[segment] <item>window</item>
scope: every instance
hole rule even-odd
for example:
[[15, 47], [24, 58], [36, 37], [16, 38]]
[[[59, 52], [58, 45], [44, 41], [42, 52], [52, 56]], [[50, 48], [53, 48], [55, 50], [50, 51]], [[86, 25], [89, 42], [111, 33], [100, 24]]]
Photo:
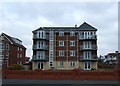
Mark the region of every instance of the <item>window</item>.
[[59, 41], [59, 46], [64, 46], [64, 41]]
[[84, 65], [84, 69], [86, 70], [90, 70], [91, 68], [91, 62], [85, 62]]
[[20, 58], [22, 58], [22, 54], [20, 54]]
[[50, 62], [50, 66], [53, 66], [53, 62]]
[[22, 48], [20, 48], [20, 51], [22, 51]]
[[18, 46], [18, 50], [19, 52], [19, 48]]
[[64, 67], [64, 62], [62, 61], [60, 61], [59, 64], [60, 67]]
[[84, 51], [84, 59], [91, 59], [91, 51]]
[[75, 46], [75, 41], [70, 41], [70, 46]]
[[0, 50], [4, 50], [4, 44], [2, 43], [0, 43]]
[[5, 63], [6, 64], [8, 65], [8, 60], [6, 60]]
[[59, 51], [59, 56], [64, 56], [64, 51]]
[[9, 52], [6, 52], [6, 58], [9, 58]]
[[7, 42], [6, 46], [6, 50], [9, 50], [9, 44]]
[[19, 54], [17, 54], [17, 58], [19, 58]]
[[74, 67], [75, 66], [75, 62], [71, 61], [70, 63], [70, 67]]
[[70, 36], [75, 36], [75, 32], [71, 31], [70, 34]]
[[83, 45], [84, 49], [91, 49], [91, 41], [86, 41], [88, 42], [83, 42]]
[[70, 56], [75, 56], [75, 51], [73, 50], [70, 51]]
[[60, 31], [59, 34], [59, 36], [64, 36], [64, 32], [62, 31]]

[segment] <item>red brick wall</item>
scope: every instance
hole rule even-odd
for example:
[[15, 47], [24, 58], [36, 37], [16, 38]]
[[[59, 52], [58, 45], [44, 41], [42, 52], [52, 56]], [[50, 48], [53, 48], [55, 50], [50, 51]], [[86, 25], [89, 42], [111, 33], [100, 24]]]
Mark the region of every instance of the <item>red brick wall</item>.
[[24, 70], [3, 70], [3, 76], [1, 77], [9, 79], [11, 78], [14, 79], [48, 79], [52, 80], [50, 79], [57, 80], [118, 80], [120, 76], [120, 69], [109, 70], [105, 71], [104, 69], [104, 71], [96, 70], [88, 71], [75, 69], [73, 70], [26, 70], [28, 71]]

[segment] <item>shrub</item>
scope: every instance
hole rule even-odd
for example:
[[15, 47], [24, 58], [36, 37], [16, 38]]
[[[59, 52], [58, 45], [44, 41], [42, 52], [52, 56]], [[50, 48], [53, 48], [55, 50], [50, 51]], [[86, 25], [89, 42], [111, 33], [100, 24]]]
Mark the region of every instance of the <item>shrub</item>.
[[24, 69], [22, 65], [16, 64], [12, 64], [11, 66], [11, 70], [20, 70]]

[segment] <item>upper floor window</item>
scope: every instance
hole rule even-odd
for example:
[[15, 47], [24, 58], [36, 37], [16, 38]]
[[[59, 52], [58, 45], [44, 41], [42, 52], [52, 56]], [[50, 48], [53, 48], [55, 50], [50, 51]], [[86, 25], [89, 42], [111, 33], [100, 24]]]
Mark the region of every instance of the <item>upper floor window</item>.
[[75, 46], [75, 41], [70, 41], [70, 46]]
[[22, 58], [22, 54], [20, 54], [20, 58]]
[[22, 51], [22, 48], [20, 48], [20, 51]]
[[9, 50], [9, 44], [7, 42], [6, 46], [6, 50]]
[[70, 56], [75, 56], [75, 51], [73, 50], [70, 51]]
[[71, 31], [70, 34], [70, 36], [75, 36], [75, 32], [73, 31]]
[[64, 36], [64, 32], [62, 31], [60, 31], [59, 34], [59, 36]]
[[64, 41], [59, 41], [59, 46], [64, 46]]
[[17, 54], [17, 58], [19, 58], [19, 54]]
[[4, 44], [2, 43], [0, 43], [0, 50], [4, 50]]
[[18, 50], [19, 52], [19, 48], [18, 46]]
[[59, 51], [59, 56], [64, 56], [64, 51]]
[[9, 52], [6, 52], [6, 58], [9, 58]]

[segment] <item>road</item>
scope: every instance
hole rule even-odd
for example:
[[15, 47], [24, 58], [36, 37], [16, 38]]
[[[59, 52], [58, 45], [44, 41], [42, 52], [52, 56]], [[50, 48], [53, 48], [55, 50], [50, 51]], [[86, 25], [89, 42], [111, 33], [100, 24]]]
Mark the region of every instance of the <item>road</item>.
[[54, 86], [120, 86], [119, 83], [119, 81], [92, 81], [88, 80], [90, 81], [84, 80], [35, 80], [21, 79], [23, 80], [17, 79], [4, 79], [2, 82], [2, 86], [51, 86], [49, 85]]

